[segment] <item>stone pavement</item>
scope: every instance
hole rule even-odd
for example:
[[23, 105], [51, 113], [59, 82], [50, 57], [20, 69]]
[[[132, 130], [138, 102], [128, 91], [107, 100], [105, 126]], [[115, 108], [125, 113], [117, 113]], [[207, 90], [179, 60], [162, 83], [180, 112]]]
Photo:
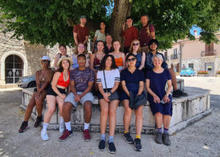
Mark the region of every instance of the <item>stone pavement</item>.
[[58, 131], [53, 130], [49, 131], [50, 140], [47, 142], [43, 142], [40, 138], [40, 128], [34, 128], [32, 119], [29, 123], [29, 128], [25, 133], [21, 134], [17, 132], [25, 113], [18, 107], [21, 103], [21, 91], [1, 91], [0, 94], [0, 156], [25, 157], [47, 157], [58, 157], [62, 156], [73, 157], [98, 157], [113, 156], [128, 157], [132, 156], [141, 157], [164, 157], [162, 156], [171, 157], [210, 157], [220, 157], [220, 102], [220, 78], [198, 78], [183, 78], [186, 79], [185, 85], [195, 86], [212, 90], [211, 91], [211, 103], [213, 106], [213, 110], [212, 114], [195, 123], [183, 130], [177, 133], [171, 137], [172, 145], [169, 147], [163, 145], [159, 145], [154, 142], [153, 135], [142, 135], [143, 152], [134, 152], [133, 146], [126, 143], [125, 142], [121, 134], [116, 134], [115, 141], [117, 148], [117, 153], [114, 155], [108, 154], [107, 149], [103, 152], [100, 152], [97, 147], [99, 139], [99, 133], [92, 133], [92, 140], [89, 142], [84, 142], [80, 132], [75, 132], [71, 138], [64, 142], [60, 142], [57, 140], [59, 135]]

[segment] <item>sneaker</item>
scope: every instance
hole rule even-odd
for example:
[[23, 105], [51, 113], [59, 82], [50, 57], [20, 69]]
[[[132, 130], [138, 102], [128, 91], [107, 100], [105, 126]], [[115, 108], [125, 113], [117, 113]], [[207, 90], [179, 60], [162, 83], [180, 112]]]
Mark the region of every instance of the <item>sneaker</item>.
[[108, 149], [109, 147], [109, 153], [113, 154], [116, 153], [116, 148], [113, 142], [108, 143], [109, 145]]
[[41, 139], [44, 141], [48, 141], [49, 139], [48, 134], [47, 136], [47, 131], [42, 129], [41, 132]]
[[162, 141], [162, 133], [160, 132], [156, 132], [155, 142], [159, 144], [160, 144], [164, 143]]
[[98, 146], [100, 150], [104, 150], [105, 148], [105, 140], [100, 140], [99, 145], [100, 146]]
[[124, 133], [124, 136], [127, 142], [127, 143], [132, 144], [134, 143], [133, 139], [130, 134], [129, 131], [128, 133]]
[[37, 118], [34, 125], [35, 128], [39, 126], [40, 126], [40, 125], [42, 121], [42, 115], [41, 117], [37, 117]]
[[141, 139], [137, 138], [134, 140], [135, 150], [137, 151], [141, 151], [142, 150]]
[[59, 137], [59, 140], [62, 141], [66, 140], [68, 137], [72, 135], [72, 131], [70, 131], [66, 129], [63, 133], [63, 135]]
[[84, 140], [87, 141], [89, 141], [91, 138], [90, 133], [88, 129], [87, 129], [83, 131]]
[[177, 97], [176, 98], [183, 96], [187, 96], [188, 94], [178, 89], [179, 90], [174, 90], [173, 93], [173, 97]]
[[65, 123], [63, 122], [61, 123], [59, 123], [59, 131], [62, 135], [64, 133], [65, 129]]
[[22, 133], [26, 130], [28, 126], [28, 122], [23, 121], [18, 132], [21, 133]]
[[171, 142], [169, 138], [169, 134], [163, 134], [162, 136], [163, 142], [165, 145], [170, 146], [171, 144]]

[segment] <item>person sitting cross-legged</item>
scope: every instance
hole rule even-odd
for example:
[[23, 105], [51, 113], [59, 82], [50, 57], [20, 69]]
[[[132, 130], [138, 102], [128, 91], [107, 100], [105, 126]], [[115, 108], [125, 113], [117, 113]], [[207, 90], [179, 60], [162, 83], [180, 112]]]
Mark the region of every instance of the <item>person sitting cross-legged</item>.
[[79, 67], [75, 69], [70, 71], [70, 92], [67, 96], [64, 101], [65, 102], [63, 108], [63, 115], [65, 123], [66, 130], [64, 131], [63, 135], [58, 138], [62, 141], [66, 139], [72, 134], [71, 125], [71, 120], [70, 122], [71, 117], [71, 113], [72, 107], [76, 108], [79, 102], [83, 105], [84, 111], [84, 131], [83, 129], [84, 140], [87, 141], [91, 139], [89, 131], [89, 127], [91, 119], [92, 113], [92, 104], [94, 100], [94, 98], [91, 92], [90, 92], [94, 82], [94, 71], [93, 71], [84, 65], [86, 65], [86, 56], [83, 54], [81, 54], [77, 56], [77, 60]]

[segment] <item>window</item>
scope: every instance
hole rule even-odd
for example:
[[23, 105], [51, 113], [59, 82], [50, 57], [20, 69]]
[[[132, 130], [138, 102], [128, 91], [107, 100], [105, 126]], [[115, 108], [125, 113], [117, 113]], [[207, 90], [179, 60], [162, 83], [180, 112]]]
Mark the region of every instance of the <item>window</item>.
[[171, 58], [175, 59], [178, 59], [177, 49], [176, 47], [173, 51], [173, 57]]

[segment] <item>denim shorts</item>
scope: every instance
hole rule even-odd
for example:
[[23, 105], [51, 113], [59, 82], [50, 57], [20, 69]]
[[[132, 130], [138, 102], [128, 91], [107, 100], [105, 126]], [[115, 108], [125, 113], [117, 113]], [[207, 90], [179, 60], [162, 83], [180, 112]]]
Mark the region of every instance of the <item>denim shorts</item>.
[[[92, 93], [90, 92], [89, 92], [81, 98], [80, 101], [81, 104], [84, 105], [84, 103], [88, 101], [92, 103], [94, 102], [94, 97]], [[64, 101], [65, 102], [69, 102], [70, 103], [75, 107], [79, 106], [78, 105], [77, 101], [76, 103], [75, 101], [75, 97], [73, 93], [72, 92], [68, 94]], [[77, 92], [78, 95], [82, 94], [82, 92]]]

